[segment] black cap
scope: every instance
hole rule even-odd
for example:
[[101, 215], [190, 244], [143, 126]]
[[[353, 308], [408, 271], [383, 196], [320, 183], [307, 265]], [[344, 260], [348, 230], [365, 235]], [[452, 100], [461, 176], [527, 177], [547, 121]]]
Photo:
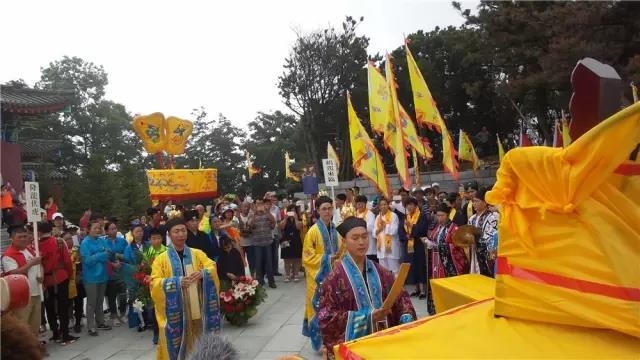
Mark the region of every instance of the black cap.
[[184, 212], [184, 220], [186, 221], [195, 220], [199, 220], [199, 216], [197, 211], [195, 210], [189, 210]]
[[52, 227], [50, 223], [46, 222], [38, 222], [38, 233], [44, 234], [45, 233], [49, 233], [52, 231]]
[[471, 189], [478, 191], [479, 189], [479, 187], [477, 181], [471, 181], [467, 183], [465, 187], [465, 191], [466, 189], [467, 191]]
[[333, 201], [330, 197], [326, 196], [321, 196], [316, 199], [315, 204], [316, 209], [318, 209], [325, 203], [333, 204]]
[[483, 187], [476, 193], [475, 198], [486, 202], [485, 197], [487, 192], [491, 190], [491, 187]]
[[345, 238], [348, 232], [353, 229], [357, 227], [362, 227], [366, 229], [367, 226], [366, 221], [357, 217], [349, 217], [340, 224], [336, 229], [340, 235], [344, 238]]
[[448, 214], [450, 213], [451, 209], [448, 205], [444, 203], [440, 203], [437, 207], [436, 212], [442, 212]]
[[185, 220], [181, 217], [175, 217], [171, 219], [166, 223], [166, 227], [167, 231], [169, 231], [174, 227], [180, 225], [185, 225]]

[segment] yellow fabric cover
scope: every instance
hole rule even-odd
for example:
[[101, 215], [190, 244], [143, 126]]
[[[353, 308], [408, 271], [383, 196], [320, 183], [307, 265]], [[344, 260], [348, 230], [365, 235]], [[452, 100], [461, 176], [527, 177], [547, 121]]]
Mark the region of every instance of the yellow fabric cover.
[[213, 197], [217, 192], [217, 169], [164, 169], [162, 170], [147, 170], [147, 175], [150, 194], [151, 199], [185, 199], [201, 197]]
[[[640, 143], [640, 103], [619, 112], [592, 129], [566, 148], [534, 147], [512, 149], [505, 155], [497, 174], [497, 182], [486, 198], [489, 203], [501, 206], [501, 221], [499, 227], [499, 257], [505, 258], [511, 266], [528, 271], [537, 271], [558, 280], [557, 284], [542, 283], [539, 277], [528, 277], [513, 273], [497, 275], [496, 296], [496, 315], [562, 324], [613, 329], [640, 337], [640, 176], [625, 176], [614, 173], [620, 164], [627, 162], [633, 149]], [[600, 348], [588, 342], [583, 344], [585, 357]], [[511, 342], [492, 333], [493, 338], [500, 340], [498, 348]], [[580, 343], [563, 342], [569, 347]], [[602, 344], [603, 348], [613, 349], [607, 344]], [[608, 334], [587, 330], [595, 334]], [[613, 352], [606, 357], [616, 357]], [[522, 351], [530, 357], [534, 354]]]
[[432, 295], [437, 314], [453, 308], [470, 303], [494, 297], [495, 291], [495, 279], [478, 274], [468, 274], [464, 275], [430, 280]]
[[[154, 305], [159, 331], [159, 342], [157, 348], [157, 359], [162, 360], [169, 358], [166, 345], [165, 328], [167, 322], [166, 315], [166, 305], [165, 296], [162, 285], [163, 279], [173, 277], [173, 274], [168, 252], [164, 252], [156, 257], [152, 264], [151, 283], [151, 294]], [[205, 253], [198, 249], [190, 248], [193, 259], [193, 267], [196, 272], [206, 268], [214, 281], [216, 288], [219, 293], [220, 285], [215, 262], [207, 257]], [[202, 325], [200, 321], [194, 321], [189, 323], [191, 330], [186, 332], [188, 334], [200, 334]], [[187, 338], [187, 354], [188, 354], [195, 339]]]
[[381, 359], [444, 359], [448, 358], [469, 359], [637, 359], [640, 352], [640, 341], [636, 338], [612, 330], [590, 329], [579, 327], [538, 322], [502, 317], [494, 317], [494, 300], [485, 300], [480, 302], [463, 306], [440, 314], [388, 329], [345, 344], [352, 354], [350, 358], [341, 355], [337, 346], [334, 350], [338, 359], [364, 359], [368, 360]]
[[166, 145], [165, 124], [165, 119], [163, 113], [158, 112], [147, 115], [140, 115], [134, 117], [132, 125], [136, 133], [142, 140], [146, 151], [151, 154], [157, 153], [163, 151]]
[[[322, 258], [324, 254], [324, 248], [323, 239], [320, 231], [315, 223], [307, 232], [304, 238], [302, 260], [305, 271], [306, 287], [306, 306], [305, 308], [306, 318], [311, 320], [315, 312], [313, 308], [312, 301], [317, 285], [315, 279], [320, 269]], [[341, 240], [338, 236], [338, 248], [340, 248]]]

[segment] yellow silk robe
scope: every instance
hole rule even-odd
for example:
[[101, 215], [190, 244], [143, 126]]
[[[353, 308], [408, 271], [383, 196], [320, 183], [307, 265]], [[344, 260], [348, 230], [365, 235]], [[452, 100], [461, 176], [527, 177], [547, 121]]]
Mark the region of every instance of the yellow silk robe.
[[[165, 334], [165, 327], [167, 323], [166, 312], [166, 301], [162, 283], [165, 278], [169, 278], [174, 276], [169, 256], [169, 251], [166, 251], [156, 257], [152, 265], [151, 282], [151, 294], [154, 305], [159, 331], [159, 342], [157, 348], [157, 359], [161, 360], [170, 359], [167, 349], [167, 340]], [[219, 296], [220, 282], [217, 274], [215, 262], [207, 257], [205, 253], [197, 249], [190, 248], [193, 259], [193, 266], [195, 271], [199, 271], [207, 269], [215, 285]], [[188, 354], [197, 337], [201, 332], [202, 325], [199, 319], [194, 321], [189, 321], [189, 328], [185, 333], [194, 335], [187, 337], [187, 354]], [[202, 286], [200, 283], [198, 291], [202, 292]], [[188, 306], [185, 301], [182, 306]]]
[[333, 236], [332, 241], [336, 241], [332, 251], [325, 251], [324, 240], [317, 222], [307, 232], [304, 238], [302, 259], [305, 270], [306, 286], [306, 301], [305, 314], [303, 328], [303, 334], [311, 338], [314, 349], [318, 350], [321, 343], [319, 329], [316, 329], [317, 326], [311, 326], [312, 321], [316, 323], [316, 311], [314, 307], [314, 295], [317, 303], [320, 297], [316, 295], [316, 290], [323, 280], [318, 277], [324, 273], [328, 274], [331, 270], [331, 264], [329, 264], [328, 258], [336, 253], [342, 241], [335, 231], [335, 227], [331, 225]]

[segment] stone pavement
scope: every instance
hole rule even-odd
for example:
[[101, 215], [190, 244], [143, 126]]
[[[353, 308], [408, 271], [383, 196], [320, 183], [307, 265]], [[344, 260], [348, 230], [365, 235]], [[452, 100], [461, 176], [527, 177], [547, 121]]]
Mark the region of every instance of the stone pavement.
[[[304, 282], [296, 283], [283, 283], [281, 276], [277, 280], [278, 289], [267, 289], [268, 296], [265, 302], [259, 306], [257, 315], [250, 319], [248, 324], [242, 327], [235, 327], [225, 322], [223, 333], [234, 345], [239, 353], [241, 359], [273, 360], [285, 355], [298, 354], [309, 360], [322, 359], [312, 350], [309, 340], [301, 335], [301, 330], [304, 308], [305, 287]], [[96, 360], [155, 359], [155, 347], [152, 343], [152, 331], [139, 332], [124, 326], [115, 328], [111, 331], [101, 331], [98, 337], [88, 337], [85, 327], [78, 342], [64, 347], [53, 343], [47, 346], [50, 355], [47, 360]], [[419, 317], [426, 316], [426, 301], [413, 300]]]

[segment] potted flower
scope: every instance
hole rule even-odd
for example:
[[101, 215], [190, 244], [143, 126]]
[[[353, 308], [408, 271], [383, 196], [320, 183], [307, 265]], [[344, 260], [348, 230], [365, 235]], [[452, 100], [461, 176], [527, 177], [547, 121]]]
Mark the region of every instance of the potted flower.
[[227, 320], [234, 325], [239, 326], [247, 323], [248, 319], [257, 314], [257, 306], [263, 302], [267, 295], [263, 287], [258, 284], [258, 281], [250, 277], [242, 276], [222, 286], [220, 293], [221, 310]]

